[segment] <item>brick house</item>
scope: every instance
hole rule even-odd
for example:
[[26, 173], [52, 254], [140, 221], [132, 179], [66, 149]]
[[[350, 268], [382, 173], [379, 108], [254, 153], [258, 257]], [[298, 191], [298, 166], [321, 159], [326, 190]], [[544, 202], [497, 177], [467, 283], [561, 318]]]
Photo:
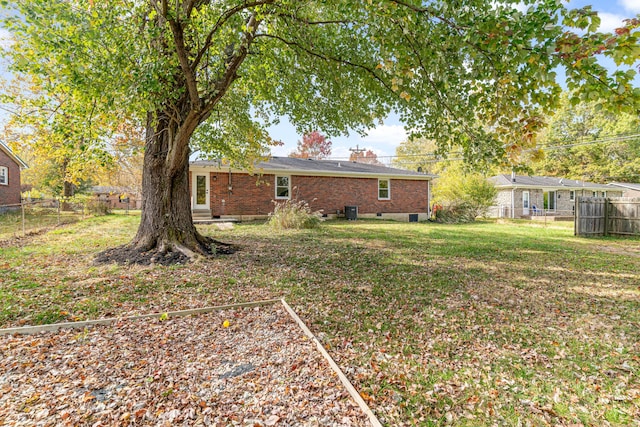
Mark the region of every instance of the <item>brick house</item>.
[[539, 216], [573, 217], [575, 208], [576, 197], [620, 197], [623, 190], [606, 185], [553, 177], [510, 175], [504, 174], [488, 178], [498, 189], [495, 205], [489, 209], [489, 216], [495, 217], [518, 218], [528, 218]]
[[273, 157], [257, 164], [252, 174], [244, 170], [233, 169], [212, 161], [195, 161], [190, 163], [190, 183], [193, 215], [195, 219], [218, 218], [232, 218], [246, 220], [266, 218], [274, 207], [273, 201], [305, 200], [313, 211], [320, 211], [327, 217], [345, 216], [345, 206], [352, 212], [356, 206], [358, 218], [377, 218], [413, 221], [425, 220], [429, 215], [430, 183], [434, 176], [422, 173], [368, 164], [345, 161], [301, 159], [285, 157]]
[[141, 209], [142, 199], [138, 193], [126, 187], [106, 186], [92, 186], [91, 191], [95, 199], [106, 204], [111, 209]]
[[19, 205], [21, 202], [21, 185], [20, 176], [21, 170], [27, 168], [26, 164], [7, 147], [4, 143], [0, 141], [0, 207], [10, 205]]

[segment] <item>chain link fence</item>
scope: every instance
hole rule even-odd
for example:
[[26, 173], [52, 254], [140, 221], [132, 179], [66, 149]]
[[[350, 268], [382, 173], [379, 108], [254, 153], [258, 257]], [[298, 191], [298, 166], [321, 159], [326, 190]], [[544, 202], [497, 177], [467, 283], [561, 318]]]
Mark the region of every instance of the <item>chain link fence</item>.
[[90, 215], [103, 215], [109, 213], [113, 207], [107, 201], [85, 198], [74, 198], [69, 200], [59, 199], [24, 200], [21, 204], [0, 205], [0, 240], [5, 240], [13, 237], [17, 237], [35, 233], [65, 224], [73, 223], [81, 220]]

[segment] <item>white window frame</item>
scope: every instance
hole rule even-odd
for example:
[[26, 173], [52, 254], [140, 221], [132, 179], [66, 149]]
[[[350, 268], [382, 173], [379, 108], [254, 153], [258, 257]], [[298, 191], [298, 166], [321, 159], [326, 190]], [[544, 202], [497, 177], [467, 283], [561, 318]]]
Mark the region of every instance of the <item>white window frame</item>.
[[575, 201], [575, 192], [574, 190], [570, 190], [569, 193], [569, 200], [571, 201]]
[[[378, 200], [390, 200], [391, 198], [390, 179], [388, 178], [379, 178], [378, 181]], [[386, 188], [382, 188], [381, 189], [380, 184], [383, 180], [387, 182], [387, 186]], [[381, 197], [381, 193], [380, 195], [381, 190], [386, 190], [387, 192], [387, 197]]]
[[[280, 200], [286, 200], [290, 199], [291, 193], [291, 177], [287, 175], [276, 175], [275, 178], [275, 199]], [[281, 178], [286, 178], [287, 180], [287, 196], [279, 196], [278, 193], [278, 189], [286, 188], [282, 185], [278, 185], [278, 180]]]
[[7, 167], [1, 166], [0, 167], [0, 177], [1, 175], [4, 179], [4, 181], [0, 181], [0, 185], [8, 185], [9, 181], [9, 172]]

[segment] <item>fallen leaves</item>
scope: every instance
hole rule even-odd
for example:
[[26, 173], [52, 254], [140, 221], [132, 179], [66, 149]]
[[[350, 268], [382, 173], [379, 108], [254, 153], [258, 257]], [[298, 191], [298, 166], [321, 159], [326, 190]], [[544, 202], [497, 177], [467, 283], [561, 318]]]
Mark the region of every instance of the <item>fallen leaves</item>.
[[[9, 425], [26, 426], [43, 421], [47, 424], [74, 425], [122, 425], [132, 422], [143, 425], [250, 425], [254, 426], [303, 425], [338, 425], [365, 426], [368, 421], [342, 386], [326, 362], [283, 309], [272, 306], [158, 320], [123, 321], [113, 325], [88, 328], [79, 340], [77, 329], [27, 336], [0, 336], [0, 420]], [[228, 318], [234, 318], [234, 328], [215, 327]]]

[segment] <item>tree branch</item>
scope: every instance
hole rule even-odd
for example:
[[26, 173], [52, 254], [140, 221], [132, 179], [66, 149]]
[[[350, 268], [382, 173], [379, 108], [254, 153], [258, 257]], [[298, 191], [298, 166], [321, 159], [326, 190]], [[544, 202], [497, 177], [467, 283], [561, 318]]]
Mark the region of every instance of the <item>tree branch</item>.
[[231, 17], [243, 10], [257, 6], [271, 4], [275, 3], [275, 0], [256, 0], [258, 1], [245, 2], [224, 12], [218, 19], [216, 23], [209, 32], [202, 47], [200, 49], [193, 62], [194, 69], [197, 68], [204, 55], [208, 52], [214, 35]]
[[201, 115], [201, 122], [207, 119], [215, 106], [226, 93], [233, 82], [237, 77], [237, 71], [245, 59], [252, 43], [256, 36], [257, 30], [260, 22], [254, 13], [250, 18], [247, 24], [248, 31], [244, 35], [244, 40], [237, 52], [228, 63], [227, 68], [223, 76], [215, 85], [214, 91], [210, 93], [205, 97], [205, 106]]
[[192, 106], [196, 110], [200, 110], [200, 97], [198, 92], [196, 76], [194, 69], [192, 68], [187, 55], [187, 49], [184, 40], [184, 32], [182, 26], [178, 20], [172, 18], [168, 20], [173, 33], [176, 46], [176, 51], [182, 70], [184, 74], [188, 91]]
[[346, 60], [325, 55], [314, 51], [297, 43], [285, 39], [279, 36], [268, 34], [257, 34], [255, 38], [262, 37], [271, 38], [279, 41], [290, 47], [295, 47], [314, 57], [327, 61], [335, 62], [364, 70], [371, 75], [381, 84], [390, 91], [393, 92], [390, 86], [379, 76], [375, 72], [375, 70], [369, 67]]

